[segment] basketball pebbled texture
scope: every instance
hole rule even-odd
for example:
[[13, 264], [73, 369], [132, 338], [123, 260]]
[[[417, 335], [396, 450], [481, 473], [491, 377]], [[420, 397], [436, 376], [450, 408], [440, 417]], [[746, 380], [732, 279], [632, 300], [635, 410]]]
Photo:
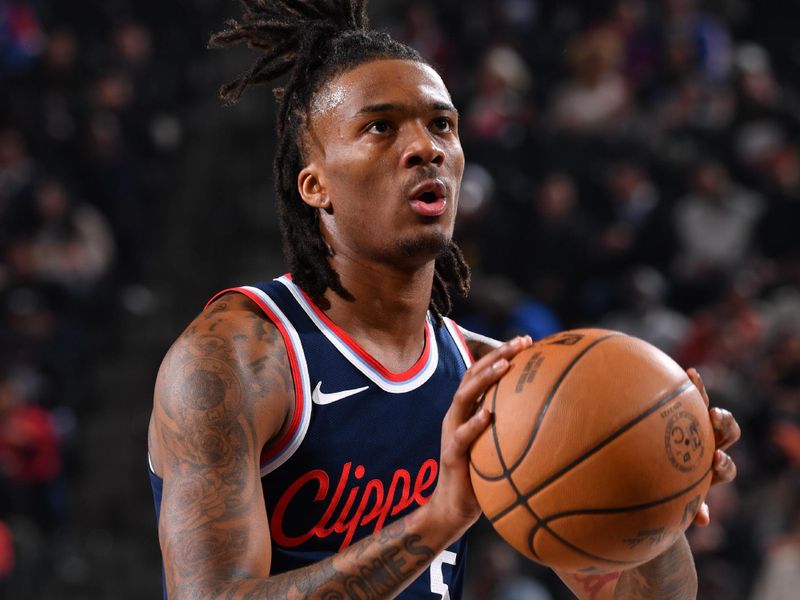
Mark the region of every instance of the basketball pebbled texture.
[[600, 572], [624, 569], [645, 562], [667, 549], [691, 523], [710, 485], [715, 438], [703, 398], [681, 367], [660, 350], [641, 340], [612, 330], [582, 329], [560, 333], [539, 341], [512, 359], [509, 371], [484, 396], [494, 415], [492, 424], [471, 447], [470, 475], [482, 511], [505, 540], [528, 558], [565, 571]]

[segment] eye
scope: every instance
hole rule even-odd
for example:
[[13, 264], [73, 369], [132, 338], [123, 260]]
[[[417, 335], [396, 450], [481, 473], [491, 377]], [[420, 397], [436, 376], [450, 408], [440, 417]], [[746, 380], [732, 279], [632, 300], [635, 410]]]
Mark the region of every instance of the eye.
[[388, 121], [384, 120], [377, 120], [370, 123], [367, 128], [367, 132], [372, 133], [383, 134], [388, 133], [391, 129], [391, 125]]
[[432, 124], [435, 130], [441, 133], [444, 133], [452, 131], [454, 127], [454, 124], [452, 119], [448, 117], [438, 117], [433, 120]]

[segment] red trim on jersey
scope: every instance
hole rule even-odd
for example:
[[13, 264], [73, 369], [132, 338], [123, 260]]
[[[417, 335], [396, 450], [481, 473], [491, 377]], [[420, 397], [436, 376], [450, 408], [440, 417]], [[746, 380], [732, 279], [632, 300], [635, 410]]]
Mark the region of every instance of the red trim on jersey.
[[[401, 373], [396, 373], [389, 370], [357, 343], [349, 334], [339, 327], [320, 309], [316, 306], [308, 295], [298, 286], [294, 284], [314, 312], [333, 333], [346, 345], [384, 378], [392, 382], [398, 383], [410, 380], [424, 369], [430, 355], [431, 340], [428, 326], [424, 326], [424, 348], [421, 356], [409, 369]], [[287, 279], [292, 280], [291, 274], [286, 274]]]
[[242, 293], [255, 303], [268, 317], [278, 329], [285, 344], [290, 364], [295, 393], [294, 413], [288, 430], [284, 435], [268, 448], [263, 449], [260, 458], [260, 466], [264, 465], [287, 448], [302, 421], [303, 408], [305, 400], [302, 385], [302, 378], [295, 349], [287, 330], [278, 317], [264, 301], [251, 291], [240, 287], [235, 287], [223, 290], [215, 295], [206, 305], [206, 308], [219, 297], [230, 292]]
[[464, 348], [473, 365], [476, 361], [466, 341], [460, 328], [456, 322], [451, 319], [451, 323], [452, 323], [460, 341]]

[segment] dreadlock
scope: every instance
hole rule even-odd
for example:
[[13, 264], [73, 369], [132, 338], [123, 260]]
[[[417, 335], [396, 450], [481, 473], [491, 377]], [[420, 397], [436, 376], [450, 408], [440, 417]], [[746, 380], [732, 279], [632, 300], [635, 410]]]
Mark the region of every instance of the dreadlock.
[[[283, 247], [294, 280], [323, 310], [331, 306], [323, 295], [328, 288], [347, 300], [353, 299], [328, 261], [330, 251], [320, 232], [317, 210], [302, 201], [297, 186], [297, 176], [304, 166], [303, 150], [305, 127], [314, 96], [328, 82], [340, 74], [368, 61], [386, 58], [404, 59], [427, 64], [417, 51], [392, 39], [388, 34], [368, 29], [365, 0], [239, 0], [244, 12], [240, 19], [225, 22], [228, 28], [211, 36], [209, 46], [213, 48], [229, 47], [241, 43], [263, 52], [250, 69], [220, 88], [220, 98], [228, 104], [236, 104], [248, 86], [275, 81], [286, 74], [287, 80], [273, 91], [279, 103], [277, 126], [278, 146], [273, 166], [275, 190]], [[429, 307], [437, 322], [452, 309], [450, 287], [464, 297], [469, 291], [470, 271], [458, 246], [452, 241], [435, 261], [435, 276]]]

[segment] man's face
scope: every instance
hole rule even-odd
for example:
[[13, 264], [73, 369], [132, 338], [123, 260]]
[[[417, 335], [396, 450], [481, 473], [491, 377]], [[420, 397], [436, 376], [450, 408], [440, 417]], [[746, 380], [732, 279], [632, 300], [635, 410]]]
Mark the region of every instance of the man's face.
[[310, 109], [307, 163], [298, 180], [304, 201], [320, 208], [322, 233], [335, 253], [356, 259], [388, 263], [397, 266], [415, 267], [430, 261], [443, 250], [451, 239], [464, 162], [457, 126], [457, 115], [445, 86], [438, 74], [429, 66], [406, 60], [376, 60], [358, 66], [336, 77], [318, 92]]

